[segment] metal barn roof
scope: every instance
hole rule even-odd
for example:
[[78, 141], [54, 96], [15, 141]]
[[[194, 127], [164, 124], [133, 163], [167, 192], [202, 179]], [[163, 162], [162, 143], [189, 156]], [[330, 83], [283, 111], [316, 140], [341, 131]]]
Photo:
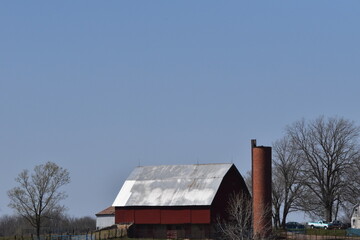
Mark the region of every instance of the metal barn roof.
[[123, 185], [112, 206], [120, 207], [133, 206], [180, 206], [211, 205], [217, 191], [224, 177], [233, 164], [199, 164], [195, 165], [173, 165], [151, 166], [144, 166], [135, 168]]

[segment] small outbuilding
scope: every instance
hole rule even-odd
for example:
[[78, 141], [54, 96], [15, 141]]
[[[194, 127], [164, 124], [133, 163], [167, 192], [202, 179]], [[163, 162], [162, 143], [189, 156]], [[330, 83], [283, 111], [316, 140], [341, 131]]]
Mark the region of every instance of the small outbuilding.
[[243, 194], [250, 197], [249, 192], [241, 175], [234, 164], [198, 164], [194, 165], [172, 165], [150, 166], [142, 166], [135, 168], [124, 183], [113, 204], [115, 211], [115, 224], [132, 224], [130, 231], [131, 237], [146, 238], [211, 238], [215, 233], [214, 228], [218, 219], [222, 219], [227, 218], [227, 203], [232, 194]]
[[351, 228], [360, 229], [360, 204], [356, 204], [353, 209], [351, 219]]
[[103, 210], [96, 214], [96, 229], [98, 230], [104, 228], [109, 227], [115, 224], [115, 207], [111, 206]]

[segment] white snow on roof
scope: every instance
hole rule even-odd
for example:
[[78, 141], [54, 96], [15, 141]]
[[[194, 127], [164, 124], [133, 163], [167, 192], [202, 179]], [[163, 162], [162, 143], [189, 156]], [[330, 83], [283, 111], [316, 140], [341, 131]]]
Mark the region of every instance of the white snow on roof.
[[172, 165], [152, 166], [136, 167], [133, 171], [123, 185], [112, 206], [124, 207], [122, 206], [176, 206], [211, 205], [212, 202], [224, 176], [233, 164], [196, 164], [198, 165]]

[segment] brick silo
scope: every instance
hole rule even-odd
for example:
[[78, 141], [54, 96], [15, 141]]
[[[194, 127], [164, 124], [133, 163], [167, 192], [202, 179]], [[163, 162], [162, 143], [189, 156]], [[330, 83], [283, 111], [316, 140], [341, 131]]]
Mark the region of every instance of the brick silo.
[[272, 180], [271, 147], [260, 146], [256, 146], [256, 140], [251, 140], [252, 150], [252, 188], [253, 210], [253, 226], [254, 236], [258, 238], [262, 238], [267, 237], [271, 234], [272, 224], [272, 211], [271, 213], [272, 205]]

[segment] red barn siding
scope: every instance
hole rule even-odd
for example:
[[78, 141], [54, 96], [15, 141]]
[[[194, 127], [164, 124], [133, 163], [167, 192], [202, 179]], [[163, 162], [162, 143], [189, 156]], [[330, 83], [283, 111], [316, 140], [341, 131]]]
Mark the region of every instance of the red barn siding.
[[137, 224], [201, 224], [207, 224], [211, 222], [211, 215], [209, 207], [190, 207], [157, 208], [144, 208], [136, 209], [135, 207], [130, 209], [119, 208], [119, 207], [116, 208], [115, 221], [116, 224], [123, 223], [129, 223], [131, 222]]
[[191, 213], [190, 209], [180, 209], [176, 210], [166, 209], [165, 210], [161, 210], [161, 223], [164, 224], [183, 224], [190, 223], [191, 221]]
[[191, 223], [198, 224], [207, 224], [211, 222], [210, 214], [210, 210], [208, 209], [192, 209], [191, 212]]
[[135, 212], [135, 219], [134, 223], [137, 224], [160, 224], [161, 222], [161, 213], [160, 209], [136, 209]]
[[134, 222], [135, 212], [133, 209], [122, 209], [116, 208], [115, 213], [115, 222], [116, 224], [121, 223], [129, 223]]

